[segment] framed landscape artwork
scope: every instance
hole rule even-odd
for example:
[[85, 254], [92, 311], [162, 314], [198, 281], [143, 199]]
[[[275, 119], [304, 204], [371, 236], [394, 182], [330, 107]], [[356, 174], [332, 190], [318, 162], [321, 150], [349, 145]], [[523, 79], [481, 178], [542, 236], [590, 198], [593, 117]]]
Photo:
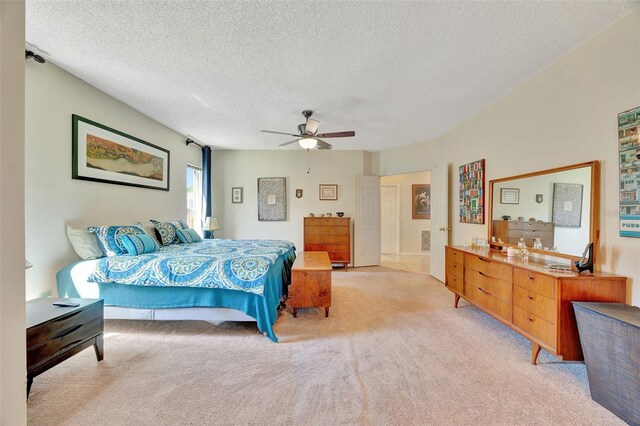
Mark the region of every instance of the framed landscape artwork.
[[286, 178], [282, 177], [274, 177], [270, 178], [258, 178], [258, 221], [287, 221], [286, 187]]
[[485, 224], [484, 209], [484, 191], [485, 159], [459, 166], [459, 198], [460, 204], [459, 219], [460, 223]]
[[168, 150], [80, 116], [72, 114], [72, 178], [77, 179], [169, 191], [169, 173], [170, 155]]
[[431, 197], [430, 184], [412, 184], [412, 219], [430, 219], [431, 213]]
[[618, 119], [619, 172], [620, 179], [619, 200], [619, 234], [623, 237], [640, 237], [640, 195], [640, 160], [638, 156], [640, 152], [640, 106], [619, 114]]

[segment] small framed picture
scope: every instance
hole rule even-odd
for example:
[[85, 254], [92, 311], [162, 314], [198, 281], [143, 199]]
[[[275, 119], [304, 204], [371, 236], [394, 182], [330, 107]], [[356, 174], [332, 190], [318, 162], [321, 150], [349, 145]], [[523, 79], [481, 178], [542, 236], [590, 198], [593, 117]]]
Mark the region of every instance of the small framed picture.
[[319, 200], [338, 200], [338, 184], [319, 184]]
[[513, 188], [501, 188], [500, 193], [500, 204], [519, 204], [519, 189]]
[[243, 188], [241, 187], [232, 187], [232, 203], [243, 203]]

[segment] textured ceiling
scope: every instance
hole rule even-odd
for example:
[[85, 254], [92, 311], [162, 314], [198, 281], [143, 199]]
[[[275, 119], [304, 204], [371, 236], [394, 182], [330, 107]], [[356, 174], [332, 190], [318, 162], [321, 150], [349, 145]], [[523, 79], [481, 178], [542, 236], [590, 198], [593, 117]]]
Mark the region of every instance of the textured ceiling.
[[98, 88], [178, 132], [223, 149], [274, 149], [290, 137], [258, 133], [260, 129], [294, 132], [303, 119], [300, 111], [313, 108], [320, 123], [320, 132], [356, 130], [355, 138], [331, 139], [335, 149], [365, 149], [373, 151], [437, 138], [468, 118], [640, 5], [639, 1], [398, 2], [312, 1], [287, 2], [257, 1], [27, 1], [27, 41], [47, 59]]

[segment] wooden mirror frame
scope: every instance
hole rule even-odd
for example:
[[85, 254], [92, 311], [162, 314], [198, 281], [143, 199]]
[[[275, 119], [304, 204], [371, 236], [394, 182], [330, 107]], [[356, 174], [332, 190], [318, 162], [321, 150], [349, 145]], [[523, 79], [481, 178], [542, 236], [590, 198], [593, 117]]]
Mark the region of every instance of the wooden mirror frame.
[[[491, 238], [493, 229], [493, 212], [494, 184], [512, 180], [527, 178], [547, 174], [588, 167], [591, 167], [591, 187], [590, 224], [589, 241], [594, 242], [594, 250], [593, 254], [594, 262], [594, 266], [596, 264], [599, 242], [600, 229], [599, 225], [600, 203], [600, 162], [596, 160], [594, 161], [581, 163], [550, 169], [506, 177], [498, 179], [490, 180], [489, 185], [488, 222], [488, 236], [487, 240], [492, 248], [496, 248], [498, 245], [504, 247], [516, 247], [512, 244], [504, 243], [492, 243]], [[526, 247], [530, 253], [537, 253], [549, 256], [574, 260], [579, 260], [582, 256], [542, 250]]]

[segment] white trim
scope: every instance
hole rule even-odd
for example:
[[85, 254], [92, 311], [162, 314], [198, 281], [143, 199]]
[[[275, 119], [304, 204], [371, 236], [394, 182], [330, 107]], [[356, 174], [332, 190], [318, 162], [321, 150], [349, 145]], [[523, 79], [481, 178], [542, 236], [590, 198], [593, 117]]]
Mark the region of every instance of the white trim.
[[398, 255], [425, 255], [425, 256], [430, 254], [432, 252], [428, 251], [430, 252], [402, 252]]

